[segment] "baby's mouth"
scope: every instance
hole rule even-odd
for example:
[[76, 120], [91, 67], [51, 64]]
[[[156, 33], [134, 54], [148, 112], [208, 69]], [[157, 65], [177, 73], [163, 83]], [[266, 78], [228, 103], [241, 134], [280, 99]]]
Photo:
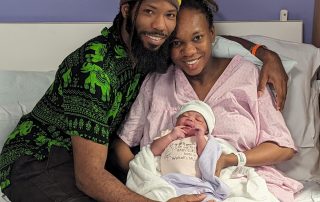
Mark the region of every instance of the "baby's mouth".
[[185, 136], [188, 137], [194, 136], [197, 129], [195, 128], [194, 127], [194, 126], [187, 125], [182, 129], [184, 129], [186, 133]]

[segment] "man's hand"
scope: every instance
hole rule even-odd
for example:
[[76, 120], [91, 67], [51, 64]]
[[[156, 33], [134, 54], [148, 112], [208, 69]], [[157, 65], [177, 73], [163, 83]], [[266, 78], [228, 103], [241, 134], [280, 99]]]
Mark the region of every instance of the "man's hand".
[[[203, 201], [206, 197], [206, 195], [204, 194], [195, 194], [191, 195], [182, 195], [178, 197], [173, 198], [167, 201], [170, 202], [199, 202]], [[214, 202], [214, 200], [210, 200], [207, 202]]]
[[264, 92], [266, 88], [267, 83], [272, 85], [271, 88], [275, 90], [275, 105], [277, 110], [283, 110], [285, 102], [287, 91], [287, 87], [288, 77], [283, 66], [279, 56], [274, 52], [270, 50], [260, 47], [262, 48], [259, 48], [257, 53], [257, 57], [262, 60], [263, 64], [262, 69], [260, 73], [260, 77], [258, 87], [258, 96], [260, 97]]

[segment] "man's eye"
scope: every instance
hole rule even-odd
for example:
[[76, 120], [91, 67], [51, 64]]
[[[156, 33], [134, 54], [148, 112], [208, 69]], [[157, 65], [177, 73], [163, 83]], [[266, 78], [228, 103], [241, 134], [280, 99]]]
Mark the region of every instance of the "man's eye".
[[166, 15], [168, 16], [167, 17], [171, 19], [176, 19], [176, 14], [174, 13], [170, 13]]
[[153, 11], [149, 9], [144, 9], [144, 12], [150, 15], [151, 13], [152, 15]]

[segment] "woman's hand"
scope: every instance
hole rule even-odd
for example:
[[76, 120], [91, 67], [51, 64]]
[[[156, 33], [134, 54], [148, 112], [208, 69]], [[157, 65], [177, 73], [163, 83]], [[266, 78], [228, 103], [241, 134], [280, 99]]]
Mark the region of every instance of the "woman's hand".
[[237, 165], [237, 157], [233, 154], [223, 154], [223, 152], [217, 162], [216, 167], [215, 176], [218, 176], [219, 178], [222, 169], [232, 166]]
[[216, 167], [215, 176], [218, 176], [219, 178], [220, 174], [220, 173], [222, 169], [227, 167], [226, 164], [226, 154], [221, 154], [221, 155], [217, 162]]

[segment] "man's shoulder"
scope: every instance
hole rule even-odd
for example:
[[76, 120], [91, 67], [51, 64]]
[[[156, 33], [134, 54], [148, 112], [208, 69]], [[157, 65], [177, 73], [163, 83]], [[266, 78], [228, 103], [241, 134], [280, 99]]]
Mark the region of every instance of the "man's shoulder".
[[109, 28], [106, 27], [102, 29], [101, 34], [95, 37], [90, 39], [81, 46], [82, 47], [92, 46], [92, 44], [101, 44], [105, 46], [110, 46], [123, 45], [121, 40], [119, 34], [114, 27], [111, 27]]
[[80, 48], [84, 48], [84, 50], [86, 50], [91, 49], [87, 47], [90, 47], [93, 45], [97, 45], [95, 46], [101, 45], [105, 46], [107, 45], [109, 40], [105, 37], [103, 35], [99, 35], [95, 37], [90, 39], [83, 44]]

